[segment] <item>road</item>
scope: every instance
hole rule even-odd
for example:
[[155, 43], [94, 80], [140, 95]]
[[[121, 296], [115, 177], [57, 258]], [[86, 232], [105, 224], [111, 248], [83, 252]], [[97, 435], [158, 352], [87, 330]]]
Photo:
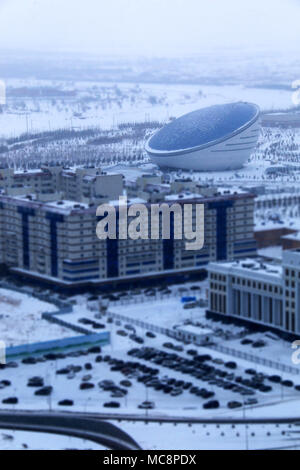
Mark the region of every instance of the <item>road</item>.
[[0, 410], [0, 428], [5, 429], [9, 429], [40, 432], [66, 435], [92, 441], [114, 450], [140, 450], [139, 445], [126, 433], [113, 424], [90, 415], [76, 413], [28, 411], [21, 411], [17, 410], [11, 411], [6, 411]]

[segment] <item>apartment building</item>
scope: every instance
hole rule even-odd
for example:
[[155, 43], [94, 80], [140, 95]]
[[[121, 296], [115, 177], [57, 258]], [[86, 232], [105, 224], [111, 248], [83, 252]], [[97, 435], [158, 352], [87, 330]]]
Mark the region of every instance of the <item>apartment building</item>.
[[74, 168], [64, 168], [60, 166], [50, 166], [44, 165], [40, 169], [16, 171], [10, 168], [0, 169], [0, 188], [6, 195], [26, 195], [35, 194], [38, 199], [47, 200], [52, 196], [52, 199], [63, 199], [80, 202], [102, 202], [117, 199], [123, 190], [123, 179], [121, 174], [109, 175], [94, 167]]
[[[182, 206], [186, 203], [192, 204], [195, 211], [195, 204], [204, 204], [204, 247], [198, 250], [187, 250], [184, 239], [177, 240], [174, 236], [176, 227], [172, 226], [170, 239], [137, 239], [115, 239], [99, 240], [96, 235], [96, 227], [98, 220], [96, 210], [99, 203], [110, 201], [117, 206], [119, 196], [123, 194], [123, 175], [107, 175], [87, 170], [52, 170], [48, 168], [22, 175], [23, 181], [18, 187], [18, 191], [14, 192], [17, 178], [12, 172], [1, 173], [5, 183], [0, 198], [0, 262], [15, 272], [66, 286], [107, 283], [118, 280], [149, 278], [162, 275], [195, 273], [204, 269], [209, 261], [232, 260], [256, 254], [256, 243], [253, 236], [253, 218], [254, 196], [246, 192], [226, 189], [204, 189], [194, 194], [189, 191], [172, 194], [172, 186], [164, 193], [157, 190], [158, 181], [151, 181], [155, 188], [156, 201], [163, 202], [171, 206], [176, 202]], [[149, 206], [153, 199], [153, 186], [144, 185], [142, 189], [144, 199], [129, 197], [128, 206], [138, 202]], [[46, 178], [40, 183], [39, 177]], [[159, 232], [161, 236], [161, 221]]]

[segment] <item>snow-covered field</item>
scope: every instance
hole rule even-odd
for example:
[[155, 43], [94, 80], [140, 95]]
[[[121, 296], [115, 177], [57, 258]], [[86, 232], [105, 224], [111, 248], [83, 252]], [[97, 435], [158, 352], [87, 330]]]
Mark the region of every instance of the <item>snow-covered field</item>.
[[41, 319], [41, 314], [46, 311], [51, 312], [58, 309], [52, 304], [42, 301], [27, 294], [6, 289], [0, 287], [0, 340], [4, 341], [7, 347], [22, 344], [55, 339], [74, 335], [75, 333], [60, 326]]
[[100, 445], [90, 441], [83, 440], [78, 438], [52, 434], [22, 431], [7, 430], [1, 429], [0, 432], [0, 450], [105, 450], [105, 448]]
[[[166, 121], [172, 116], [177, 116], [201, 107], [209, 106], [214, 104], [235, 101], [248, 101], [256, 103], [263, 109], [282, 108], [290, 108], [292, 104], [292, 92], [286, 90], [255, 88], [250, 88], [240, 85], [225, 86], [158, 84], [153, 83], [137, 85], [130, 83], [88, 82], [71, 82], [40, 80], [25, 80], [8, 79], [6, 83], [7, 91], [7, 104], [0, 116], [0, 136], [12, 136], [27, 132], [41, 131], [60, 128], [85, 128], [89, 126], [99, 126], [103, 128], [110, 128], [122, 122], [138, 122], [148, 120], [155, 120]], [[74, 96], [40, 96], [37, 92], [34, 98], [13, 95], [11, 91], [28, 87], [34, 89], [50, 87], [61, 92], [74, 92]]]
[[299, 428], [289, 425], [238, 425], [222, 424], [218, 425], [200, 424], [197, 425], [181, 424], [176, 425], [167, 423], [159, 424], [150, 422], [146, 424], [138, 422], [122, 422], [121, 426], [123, 430], [127, 432], [140, 444], [143, 449], [152, 450], [174, 450], [178, 449], [187, 450], [251, 450], [281, 448], [285, 448], [300, 449], [300, 436], [292, 432]]

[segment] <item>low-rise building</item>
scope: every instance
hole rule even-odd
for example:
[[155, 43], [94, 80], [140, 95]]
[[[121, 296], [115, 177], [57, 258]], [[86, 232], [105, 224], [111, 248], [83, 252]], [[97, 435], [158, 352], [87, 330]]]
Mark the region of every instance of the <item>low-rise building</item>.
[[266, 263], [261, 259], [246, 259], [232, 262], [210, 263], [208, 268], [210, 288], [208, 316], [226, 319], [257, 328], [266, 327], [283, 334], [300, 336], [300, 250], [283, 251], [282, 265]]

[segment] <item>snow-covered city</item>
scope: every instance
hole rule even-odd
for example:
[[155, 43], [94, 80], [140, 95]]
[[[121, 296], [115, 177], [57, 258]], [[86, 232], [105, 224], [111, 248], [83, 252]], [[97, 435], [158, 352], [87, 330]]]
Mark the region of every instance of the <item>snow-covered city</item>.
[[[235, 450], [243, 451], [296, 450], [300, 448], [300, 194], [300, 63], [294, 45], [299, 43], [300, 5], [293, 1], [254, 1], [251, 7], [232, 0], [218, 3], [218, 11], [203, 1], [146, 2], [113, 0], [114, 7], [94, 0], [53, 2], [62, 15], [55, 17], [50, 0], [29, 0], [26, 10], [18, 0], [0, 4], [0, 450], [57, 450], [100, 451], [114, 463], [137, 465], [137, 461], [112, 461], [115, 451], [126, 451], [125, 455], [143, 455], [149, 451], [147, 463], [174, 463], [172, 451]], [[157, 22], [157, 38], [144, 17]], [[199, 32], [197, 14], [207, 25]], [[266, 20], [263, 24], [256, 19], [264, 13]]]

